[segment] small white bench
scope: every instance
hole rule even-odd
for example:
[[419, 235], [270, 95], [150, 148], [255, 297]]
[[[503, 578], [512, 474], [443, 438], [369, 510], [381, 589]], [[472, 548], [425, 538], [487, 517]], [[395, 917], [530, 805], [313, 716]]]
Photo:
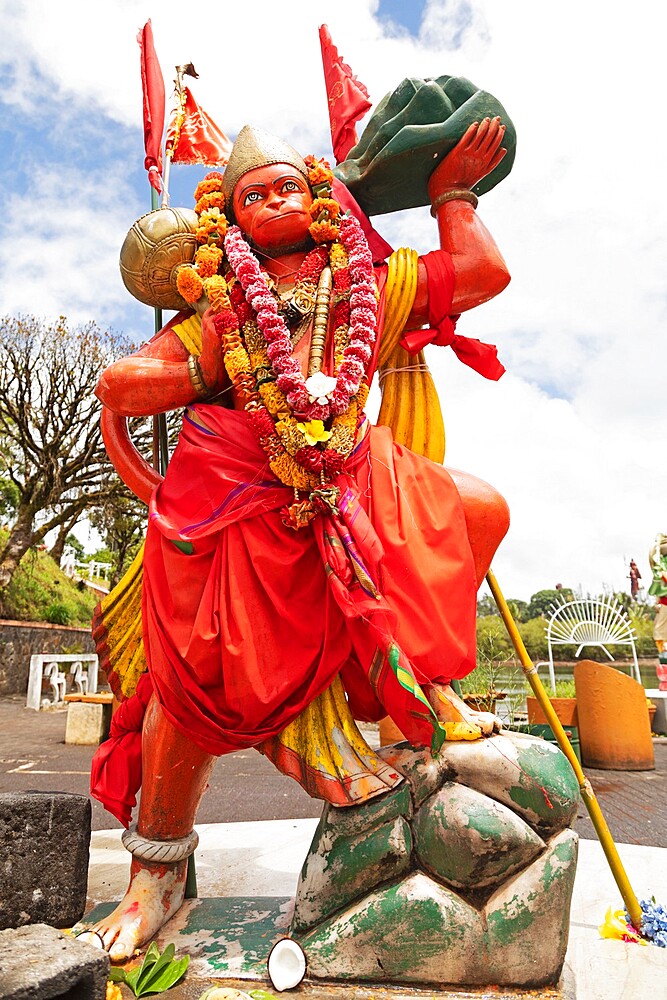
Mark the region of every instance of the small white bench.
[[[64, 705], [66, 693], [68, 674], [71, 678], [73, 687], [80, 694], [96, 694], [98, 684], [98, 656], [94, 654], [70, 654], [50, 653], [48, 654], [35, 654], [31, 656], [26, 707], [39, 711], [43, 707], [51, 707], [57, 705]], [[47, 685], [48, 698], [44, 696], [43, 689]], [[60, 668], [68, 665], [67, 673]]]

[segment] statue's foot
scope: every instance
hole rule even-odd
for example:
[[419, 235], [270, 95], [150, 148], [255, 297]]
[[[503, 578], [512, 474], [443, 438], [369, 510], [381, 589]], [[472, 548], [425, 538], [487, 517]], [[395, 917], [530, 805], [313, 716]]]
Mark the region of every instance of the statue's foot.
[[158, 931], [177, 911], [183, 902], [187, 869], [187, 859], [171, 864], [155, 864], [133, 860], [129, 887], [123, 899], [115, 909], [91, 928], [100, 939], [112, 962], [122, 962], [129, 958], [155, 935]]
[[450, 685], [436, 685], [428, 687], [427, 696], [440, 722], [465, 722], [480, 729], [482, 735], [488, 736], [501, 730], [502, 726], [501, 720], [494, 714], [489, 712], [478, 711], [469, 707], [463, 699], [459, 697]]

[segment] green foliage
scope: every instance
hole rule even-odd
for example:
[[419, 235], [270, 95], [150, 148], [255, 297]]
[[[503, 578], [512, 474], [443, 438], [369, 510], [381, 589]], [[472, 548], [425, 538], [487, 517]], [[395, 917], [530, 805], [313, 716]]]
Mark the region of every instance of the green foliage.
[[498, 691], [501, 686], [500, 679], [506, 661], [496, 661], [478, 655], [478, 662], [476, 668], [459, 682], [463, 693], [470, 694], [488, 695]]
[[46, 621], [53, 624], [66, 625], [70, 624], [71, 614], [71, 609], [69, 605], [63, 602], [55, 602], [46, 609], [45, 614]]
[[575, 684], [573, 679], [557, 679], [556, 684], [555, 697], [560, 698], [576, 698], [576, 691]]
[[646, 603], [648, 602], [634, 602], [629, 611], [629, 616], [634, 625], [638, 621], [652, 621], [656, 618], [657, 605]]
[[477, 617], [480, 618], [497, 614], [497, 607], [491, 594], [484, 594], [477, 602]]
[[515, 622], [519, 623], [528, 621], [528, 603], [519, 599], [508, 599], [507, 603], [511, 614]]
[[[477, 602], [477, 617], [498, 616], [498, 610], [494, 598], [489, 594], [485, 594]], [[510, 611], [515, 621], [525, 621], [528, 607], [527, 601], [512, 598], [507, 600]]]
[[74, 552], [76, 559], [81, 560], [84, 556], [84, 546], [76, 536], [72, 533], [67, 535], [65, 542], [66, 546], [70, 548]]
[[[50, 609], [58, 605], [67, 609], [68, 619], [66, 624], [85, 627], [89, 627], [92, 620], [92, 613], [99, 599], [87, 586], [82, 590], [60, 570], [46, 552], [32, 549], [25, 554], [4, 595], [4, 613], [7, 618], [23, 621], [51, 621], [48, 615]], [[7, 532], [0, 529], [0, 549], [6, 540]], [[53, 624], [63, 624], [55, 620]]]
[[[487, 657], [502, 661], [512, 656], [514, 651], [502, 620], [499, 615], [487, 615], [477, 620], [477, 640], [478, 660]], [[542, 616], [518, 623], [518, 629], [528, 652], [534, 662], [548, 660], [548, 646], [546, 634], [547, 621]], [[632, 608], [629, 616], [636, 633], [636, 650], [638, 656], [647, 657], [656, 655], [656, 649], [653, 637], [653, 619], [641, 609]], [[569, 662], [573, 660], [578, 644], [552, 646], [552, 655], [555, 662]], [[609, 662], [607, 655], [600, 647], [584, 647], [581, 657], [598, 662]], [[631, 654], [628, 646], [608, 645], [611, 654], [617, 658], [628, 658]]]
[[162, 955], [153, 941], [147, 950], [141, 965], [127, 971], [121, 968], [111, 968], [109, 978], [112, 982], [123, 983], [131, 990], [136, 997], [163, 992], [177, 983], [184, 975], [189, 964], [189, 955], [179, 959], [174, 959], [175, 949], [174, 944], [169, 944]]
[[80, 557], [80, 561], [86, 563], [94, 562], [108, 563], [112, 562], [113, 555], [109, 548], [104, 546], [93, 553], [86, 553]]
[[0, 475], [0, 517], [4, 518], [11, 519], [18, 507], [20, 496], [18, 488], [10, 478]]
[[472, 694], [487, 695], [502, 693], [506, 696], [502, 702], [504, 715], [512, 721], [516, 712], [524, 710], [526, 689], [523, 672], [513, 653], [512, 647], [503, 622], [499, 617], [488, 616], [478, 622], [478, 635], [477, 668], [459, 682], [463, 694]]
[[543, 660], [548, 658], [548, 648], [546, 636], [545, 619], [538, 617], [519, 624], [518, 629], [528, 652], [533, 661]]
[[532, 595], [526, 612], [527, 620], [531, 620], [540, 616], [548, 617], [550, 613], [552, 604], [556, 604], [575, 599], [572, 590], [568, 588], [562, 588], [560, 589], [549, 589], [541, 590]]
[[633, 605], [633, 603], [631, 595], [625, 592], [614, 592], [611, 597], [628, 615]]
[[510, 639], [502, 619], [497, 615], [488, 615], [477, 620], [477, 642], [478, 662], [502, 660], [512, 656], [513, 650]]
[[636, 648], [638, 656], [656, 656], [656, 651], [655, 642], [653, 638], [653, 617], [644, 613], [634, 606], [632, 607], [629, 614], [630, 620], [637, 635], [636, 644]]

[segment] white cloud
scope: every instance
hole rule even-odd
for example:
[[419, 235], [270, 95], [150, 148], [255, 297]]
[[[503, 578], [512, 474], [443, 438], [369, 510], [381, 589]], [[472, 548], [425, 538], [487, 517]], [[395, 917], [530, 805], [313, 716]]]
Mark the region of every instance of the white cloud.
[[[2, 98], [14, 111], [8, 127], [18, 129], [53, 108], [56, 146], [61, 111], [102, 127], [123, 126], [123, 143], [92, 177], [80, 169], [63, 146], [61, 161], [42, 165], [29, 192], [5, 191], [0, 257], [4, 307], [112, 317], [126, 308], [117, 268], [118, 249], [139, 201], [127, 177], [128, 135], [141, 147], [141, 103], [136, 30], [152, 15], [157, 50], [167, 83], [176, 63], [193, 60], [201, 77], [192, 87], [205, 109], [232, 136], [246, 120], [283, 134], [303, 150], [325, 151], [329, 135], [316, 26], [325, 21], [343, 56], [369, 88], [374, 103], [405, 76], [463, 75], [497, 95], [512, 116], [518, 131], [517, 159], [511, 176], [481, 201], [479, 212], [500, 245], [514, 278], [499, 299], [465, 316], [459, 331], [497, 343], [510, 372], [497, 384], [488, 383], [456, 363], [448, 350], [429, 354], [442, 392], [451, 461], [493, 482], [511, 501], [513, 527], [498, 557], [498, 576], [505, 591], [520, 598], [558, 581], [594, 589], [625, 586], [626, 560], [633, 556], [641, 562], [657, 530], [667, 530], [664, 513], [667, 477], [661, 455], [667, 424], [662, 398], [666, 290], [667, 197], [662, 179], [667, 150], [660, 119], [665, 88], [663, 46], [652, 3], [637, 0], [630, 14], [600, 1], [565, 0], [554, 8], [529, 0], [428, 2], [419, 40], [387, 29], [375, 18], [378, 2], [285, 0], [279, 9], [265, 2], [242, 6], [202, 0], [190, 8], [169, 0], [158, 6], [137, 0], [107, 4], [70, 0], [54, 3], [25, 0], [21, 5], [2, 3], [6, 63], [10, 68]], [[426, 211], [379, 217], [377, 225], [390, 242], [432, 249], [436, 230]], [[40, 226], [25, 230], [34, 214], [38, 189]]]
[[[33, 188], [26, 194], [13, 193], [7, 198], [4, 215], [0, 223], [0, 270], [3, 276], [1, 301], [3, 313], [33, 313], [44, 316], [65, 314], [73, 321], [86, 320], [93, 316], [105, 323], [127, 303], [127, 293], [122, 285], [118, 265], [119, 248], [127, 231], [127, 205], [136, 202], [136, 196], [127, 183], [113, 170], [106, 171], [104, 186], [100, 185], [99, 178], [84, 175], [75, 168], [68, 169], [44, 167], [32, 171]], [[33, 196], [37, 189], [45, 207], [41, 209]]]

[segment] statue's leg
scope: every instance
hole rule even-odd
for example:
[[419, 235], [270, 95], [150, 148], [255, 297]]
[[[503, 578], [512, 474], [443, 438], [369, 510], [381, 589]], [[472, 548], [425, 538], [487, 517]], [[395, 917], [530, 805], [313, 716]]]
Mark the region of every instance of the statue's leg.
[[[492, 486], [474, 476], [455, 470], [449, 469], [462, 501], [478, 586], [482, 584], [497, 549], [509, 528], [509, 511], [506, 501]], [[463, 720], [479, 727], [486, 736], [501, 728], [500, 720], [492, 713], [475, 711], [458, 697], [450, 685], [433, 685], [426, 693], [437, 715], [442, 722]]]
[[[182, 840], [192, 832], [197, 809], [216, 758], [203, 751], [172, 726], [153, 696], [147, 709], [142, 736], [143, 777], [136, 838], [141, 853], [141, 841], [172, 842]], [[167, 863], [144, 860], [134, 854], [131, 865], [129, 887], [123, 899], [111, 914], [94, 926], [113, 962], [125, 960], [154, 936], [162, 925], [179, 909], [184, 897], [187, 863], [187, 857]]]

